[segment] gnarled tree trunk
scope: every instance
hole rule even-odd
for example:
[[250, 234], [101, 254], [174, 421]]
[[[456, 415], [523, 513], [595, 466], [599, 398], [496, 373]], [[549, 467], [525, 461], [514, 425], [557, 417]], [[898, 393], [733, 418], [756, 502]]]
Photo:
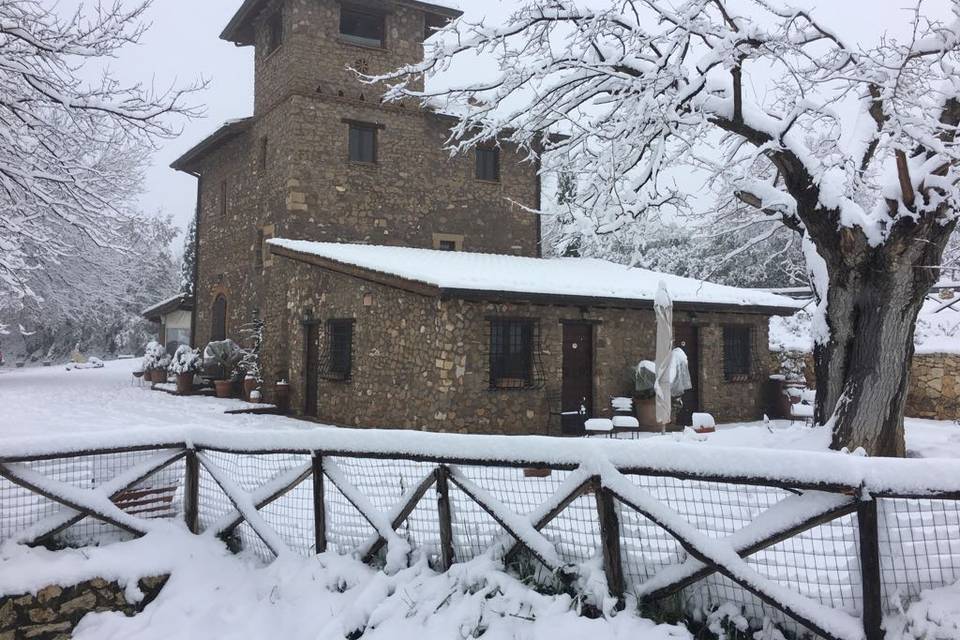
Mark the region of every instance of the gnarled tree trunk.
[[833, 235], [835, 242], [817, 242], [817, 249], [826, 262], [829, 281], [825, 319], [830, 333], [829, 341], [815, 346], [815, 364], [818, 389], [815, 416], [817, 424], [832, 424], [832, 448], [865, 449], [870, 455], [905, 456], [903, 417], [907, 396], [916, 320], [926, 295], [938, 278], [942, 252], [954, 227], [926, 219], [919, 223], [900, 221], [883, 244], [871, 247], [860, 230], [848, 229]]

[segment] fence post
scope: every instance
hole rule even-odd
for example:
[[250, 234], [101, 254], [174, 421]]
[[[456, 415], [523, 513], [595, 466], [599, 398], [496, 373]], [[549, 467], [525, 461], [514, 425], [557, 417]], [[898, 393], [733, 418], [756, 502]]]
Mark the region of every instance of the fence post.
[[618, 598], [618, 608], [624, 607], [624, 580], [622, 566], [620, 539], [620, 528], [615, 499], [611, 491], [603, 487], [599, 478], [594, 478], [594, 486], [603, 555], [603, 564], [610, 594]]
[[442, 571], [446, 571], [452, 566], [454, 559], [452, 528], [452, 521], [448, 482], [449, 470], [444, 464], [436, 468], [436, 487], [438, 506], [441, 564]]
[[882, 640], [884, 633], [882, 629], [883, 606], [882, 601], [882, 584], [878, 532], [878, 511], [876, 499], [865, 500], [861, 498], [857, 510], [862, 589], [863, 597], [863, 623], [866, 640]]
[[313, 503], [314, 515], [315, 539], [315, 551], [317, 554], [324, 553], [327, 549], [327, 544], [325, 510], [325, 503], [323, 461], [322, 455], [314, 452], [312, 458]]
[[185, 462], [184, 497], [183, 502], [185, 522], [189, 531], [194, 534], [199, 534], [199, 463], [196, 450], [191, 448], [186, 451]]

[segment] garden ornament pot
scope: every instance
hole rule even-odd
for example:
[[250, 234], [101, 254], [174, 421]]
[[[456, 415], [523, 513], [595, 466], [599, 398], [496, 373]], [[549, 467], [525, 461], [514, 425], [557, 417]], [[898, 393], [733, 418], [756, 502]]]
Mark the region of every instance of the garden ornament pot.
[[217, 398], [230, 398], [232, 394], [232, 390], [233, 384], [231, 380], [227, 379], [228, 380], [215, 380], [214, 382]]
[[243, 395], [244, 399], [248, 401], [252, 401], [251, 397], [251, 393], [257, 388], [258, 384], [256, 379], [251, 376], [247, 376], [243, 381]]
[[193, 389], [193, 383], [194, 375], [191, 371], [187, 373], [178, 373], [176, 379], [177, 393], [181, 395], [188, 395], [192, 393]]

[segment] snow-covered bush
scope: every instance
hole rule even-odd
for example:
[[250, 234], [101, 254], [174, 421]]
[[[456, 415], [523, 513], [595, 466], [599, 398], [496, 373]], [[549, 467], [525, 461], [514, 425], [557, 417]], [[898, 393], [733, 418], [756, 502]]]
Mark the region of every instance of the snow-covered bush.
[[216, 341], [208, 343], [204, 350], [203, 356], [202, 369], [205, 376], [221, 380], [228, 379], [235, 375], [239, 364], [243, 358], [244, 352], [234, 341], [228, 339], [221, 341]]
[[158, 368], [165, 368], [169, 363], [168, 357], [162, 345], [155, 341], [151, 341], [146, 346], [141, 366], [141, 370], [146, 371]]
[[181, 345], [174, 354], [169, 370], [173, 375], [188, 374], [196, 374], [200, 370], [202, 362], [199, 352], [199, 350], [195, 350], [186, 345]]

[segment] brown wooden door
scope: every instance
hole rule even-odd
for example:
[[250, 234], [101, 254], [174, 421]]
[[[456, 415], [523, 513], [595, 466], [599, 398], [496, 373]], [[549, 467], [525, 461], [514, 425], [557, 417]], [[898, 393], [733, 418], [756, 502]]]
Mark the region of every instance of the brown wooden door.
[[593, 415], [593, 328], [591, 324], [571, 324], [563, 324], [563, 357], [561, 401], [562, 421], [561, 419], [563, 435], [575, 435], [584, 434], [584, 422]]
[[318, 417], [319, 369], [319, 324], [314, 323], [304, 325], [305, 341], [304, 364], [304, 415], [310, 417]]
[[676, 324], [674, 328], [674, 345], [682, 349], [686, 354], [688, 359], [692, 389], [686, 392], [682, 397], [682, 406], [678, 409], [675, 420], [676, 424], [689, 427], [692, 423], [692, 413], [700, 411], [699, 378], [699, 331], [697, 327], [689, 324]]

